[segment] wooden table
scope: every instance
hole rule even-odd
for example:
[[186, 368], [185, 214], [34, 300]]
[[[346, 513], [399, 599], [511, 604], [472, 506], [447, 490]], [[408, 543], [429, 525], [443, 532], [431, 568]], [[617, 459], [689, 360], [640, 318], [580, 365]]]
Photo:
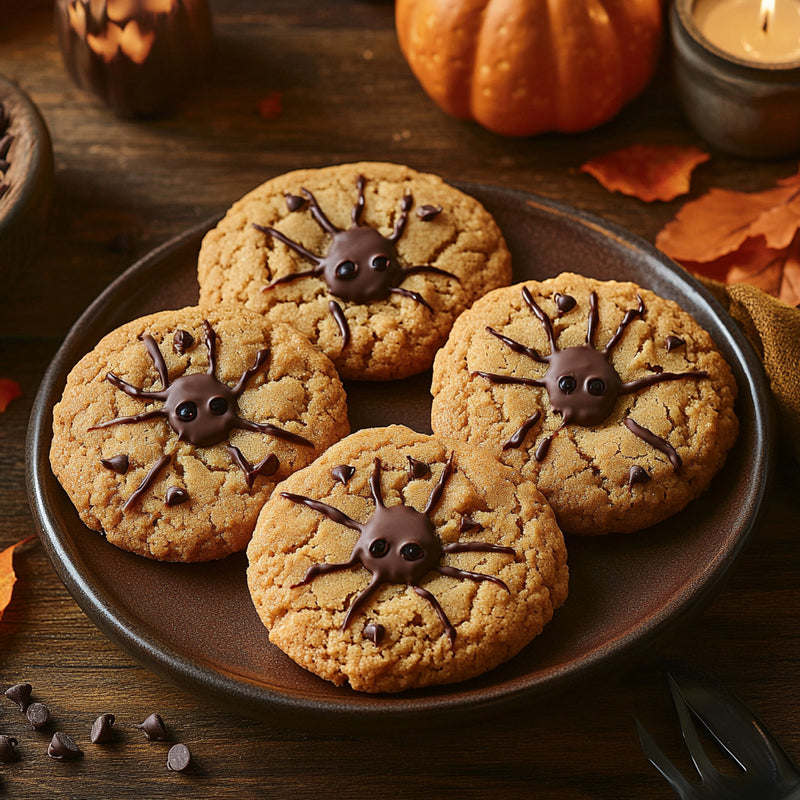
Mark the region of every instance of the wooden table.
[[[601, 215], [650, 241], [686, 199], [651, 205], [607, 191], [577, 168], [591, 157], [634, 143], [704, 145], [681, 118], [666, 64], [645, 94], [610, 124], [585, 134], [507, 140], [445, 116], [428, 100], [404, 63], [395, 40], [392, 3], [351, 0], [230, 0], [213, 2], [216, 54], [212, 76], [166, 119], [144, 123], [118, 120], [67, 78], [52, 28], [52, 1], [29, 0], [5, 11], [0, 34], [0, 72], [16, 79], [39, 105], [52, 134], [56, 167], [54, 203], [39, 255], [23, 269], [2, 276], [0, 295], [0, 376], [19, 380], [24, 393], [0, 417], [0, 549], [36, 531], [26, 498], [24, 441], [28, 415], [41, 375], [71, 324], [107, 283], [148, 250], [222, 210], [256, 183], [292, 168], [364, 159], [399, 161], [456, 180], [479, 181], [530, 191]], [[796, 575], [800, 559], [799, 470], [789, 453], [782, 450], [762, 521], [716, 598], [645, 654], [526, 710], [454, 730], [422, 730], [400, 736], [305, 732], [251, 721], [205, 703], [145, 670], [96, 629], [64, 588], [38, 543], [25, 548], [15, 560], [20, 583], [0, 625], [0, 687], [27, 680], [52, 710], [58, 726], [87, 740], [95, 715], [108, 710], [124, 722], [117, 746], [93, 749], [80, 763], [61, 764], [46, 757], [47, 736], [27, 729], [14, 706], [0, 697], [0, 731], [20, 739], [21, 761], [0, 766], [0, 797], [48, 798], [305, 797], [512, 798], [668, 798], [674, 795], [640, 752], [631, 715], [640, 713], [659, 739], [677, 745], [677, 731], [662, 676], [652, 665], [661, 653], [687, 659], [712, 672], [752, 705], [793, 754], [799, 757], [800, 586]], [[796, 161], [750, 162], [717, 153], [695, 173], [693, 197], [714, 186], [757, 191], [796, 171]], [[148, 742], [131, 725], [155, 710], [162, 714], [176, 740], [191, 746], [197, 769], [190, 775], [171, 773], [165, 767], [166, 748]], [[272, 120], [259, 115], [259, 100], [280, 91], [284, 110]]]

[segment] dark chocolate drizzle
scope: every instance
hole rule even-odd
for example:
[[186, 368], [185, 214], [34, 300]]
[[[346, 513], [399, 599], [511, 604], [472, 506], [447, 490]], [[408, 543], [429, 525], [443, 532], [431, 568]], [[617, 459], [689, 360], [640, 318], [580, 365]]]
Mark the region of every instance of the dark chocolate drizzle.
[[343, 464], [335, 467], [330, 471], [334, 480], [344, 485], [352, 478], [355, 473], [355, 467]]
[[[419, 293], [399, 286], [408, 275], [421, 272], [433, 273], [458, 280], [452, 273], [430, 265], [401, 266], [396, 244], [405, 231], [413, 199], [411, 194], [404, 195], [393, 231], [389, 236], [384, 236], [370, 226], [360, 222], [365, 203], [365, 178], [359, 175], [356, 182], [357, 197], [351, 213], [351, 226], [343, 230], [333, 225], [319, 205], [314, 195], [303, 187], [300, 191], [304, 202], [308, 202], [312, 219], [331, 237], [328, 249], [324, 256], [315, 254], [274, 228], [253, 223], [254, 228], [281, 242], [314, 266], [310, 268], [273, 279], [263, 290], [268, 291], [279, 285], [307, 277], [317, 277], [323, 279], [331, 295], [343, 300], [361, 304], [385, 300], [392, 294], [407, 297], [431, 310], [431, 304]], [[335, 317], [346, 347], [350, 340], [349, 329], [341, 306], [331, 300], [328, 311]], [[287, 204], [296, 195], [287, 195]]]
[[166, 454], [161, 456], [151, 469], [147, 473], [135, 491], [129, 496], [122, 509], [126, 511], [142, 497], [158, 478], [160, 473], [172, 459]]
[[303, 579], [290, 588], [306, 585], [321, 575], [361, 566], [371, 573], [370, 583], [354, 598], [347, 611], [340, 629], [345, 630], [354, 616], [383, 583], [406, 584], [431, 604], [452, 644], [456, 637], [456, 631], [435, 596], [419, 584], [431, 572], [453, 577], [495, 583], [508, 591], [507, 585], [495, 576], [460, 569], [439, 563], [444, 553], [477, 552], [496, 552], [515, 555], [513, 548], [481, 542], [456, 542], [442, 545], [429, 516], [442, 497], [448, 481], [454, 470], [454, 459], [452, 453], [433, 487], [423, 512], [405, 505], [385, 506], [380, 483], [382, 464], [376, 457], [369, 483], [375, 511], [365, 523], [359, 523], [339, 510], [320, 501], [287, 492], [281, 492], [281, 496], [295, 503], [302, 504], [359, 533], [359, 537], [347, 562], [313, 564], [307, 571]]
[[634, 434], [653, 447], [666, 455], [672, 465], [675, 472], [679, 471], [682, 465], [682, 461], [676, 450], [665, 440], [637, 423], [628, 416], [622, 421]]
[[[540, 462], [547, 456], [553, 439], [566, 425], [592, 426], [599, 425], [607, 419], [620, 396], [632, 394], [659, 383], [683, 379], [699, 379], [709, 377], [705, 371], [674, 373], [661, 371], [624, 383], [609, 361], [612, 352], [622, 339], [627, 328], [635, 319], [643, 317], [646, 311], [642, 297], [637, 295], [638, 303], [636, 308], [628, 310], [605, 346], [599, 349], [593, 345], [599, 322], [598, 300], [596, 292], [592, 291], [589, 297], [589, 309], [585, 344], [562, 349], [558, 348], [551, 320], [536, 302], [527, 287], [522, 287], [522, 296], [525, 303], [541, 324], [549, 344], [550, 353], [545, 355], [489, 327], [485, 330], [512, 350], [548, 367], [543, 378], [520, 377], [479, 371], [474, 374], [499, 384], [513, 384], [545, 388], [554, 413], [562, 417], [563, 423], [538, 443], [534, 455], [535, 459]], [[503, 446], [504, 450], [521, 446], [530, 428], [538, 422], [539, 417], [537, 412], [530, 416]], [[651, 439], [644, 439], [655, 446]]]

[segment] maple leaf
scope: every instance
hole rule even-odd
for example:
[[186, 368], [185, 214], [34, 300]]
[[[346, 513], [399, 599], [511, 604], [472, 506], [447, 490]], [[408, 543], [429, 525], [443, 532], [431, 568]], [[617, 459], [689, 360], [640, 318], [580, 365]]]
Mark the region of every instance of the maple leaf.
[[4, 378], [0, 378], [0, 413], [4, 412], [11, 401], [17, 397], [21, 396], [22, 392], [21, 388], [18, 382], [14, 380]]
[[652, 145], [635, 144], [586, 162], [580, 167], [580, 171], [590, 174], [609, 190], [636, 197], [646, 202], [671, 200], [689, 191], [691, 174], [695, 167], [708, 160], [711, 156], [694, 146]]
[[17, 579], [13, 567], [13, 555], [15, 550], [19, 547], [36, 538], [34, 534], [8, 547], [0, 553], [0, 621], [4, 612], [10, 602], [14, 585]]
[[673, 220], [660, 231], [656, 238], [656, 246], [691, 272], [727, 283], [748, 283], [776, 297], [789, 305], [800, 305], [800, 172], [780, 181], [777, 187], [750, 193], [714, 188], [698, 199], [685, 204]]

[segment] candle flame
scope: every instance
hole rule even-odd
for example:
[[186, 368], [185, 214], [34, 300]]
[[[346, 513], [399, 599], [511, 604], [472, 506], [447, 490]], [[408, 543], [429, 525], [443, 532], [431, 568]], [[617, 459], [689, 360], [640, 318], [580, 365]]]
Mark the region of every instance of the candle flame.
[[765, 34], [767, 32], [775, 12], [775, 0], [761, 0], [760, 18], [761, 20], [761, 29]]

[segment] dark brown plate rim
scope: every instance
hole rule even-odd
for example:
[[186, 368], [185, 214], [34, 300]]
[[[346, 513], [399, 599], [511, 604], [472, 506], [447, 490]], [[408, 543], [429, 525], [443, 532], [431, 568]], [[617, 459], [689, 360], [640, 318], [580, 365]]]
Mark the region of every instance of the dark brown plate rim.
[[[72, 532], [59, 524], [58, 506], [65, 496], [48, 466], [52, 407], [61, 394], [69, 369], [109, 330], [104, 318], [150, 277], [156, 281], [162, 264], [173, 256], [195, 257], [203, 234], [217, 223], [218, 217], [189, 230], [147, 254], [111, 283], [77, 320], [46, 371], [33, 405], [27, 439], [27, 484], [31, 509], [42, 533], [43, 546], [56, 571], [81, 608], [103, 632], [147, 668], [186, 689], [244, 715], [294, 727], [333, 729], [399, 729], [421, 723], [450, 724], [526, 704], [558, 691], [639, 650], [716, 589], [756, 526], [771, 469], [774, 426], [768, 388], [760, 360], [733, 320], [699, 282], [644, 240], [594, 215], [528, 193], [478, 184], [454, 183], [459, 188], [477, 197], [498, 218], [514, 255], [526, 249], [531, 225], [553, 226], [557, 233], [563, 228], [570, 241], [564, 241], [566, 264], [553, 254], [553, 273], [569, 267], [576, 247], [590, 261], [572, 269], [603, 278], [610, 267], [592, 265], [591, 251], [620, 261], [620, 279], [634, 279], [664, 296], [676, 299], [709, 330], [731, 364], [739, 385], [737, 410], [743, 423], [734, 464], [726, 465], [739, 482], [734, 519], [725, 518], [726, 533], [709, 562], [698, 565], [695, 574], [661, 605], [631, 626], [568, 661], [517, 675], [499, 670], [482, 680], [397, 696], [356, 694], [348, 689], [311, 691], [276, 690], [243, 677], [209, 660], [190, 656], [153, 636], [147, 625], [109, 604], [102, 577], [87, 570]], [[570, 541], [570, 553], [605, 545], [600, 541]], [[511, 230], [502, 224], [505, 217], [522, 223]], [[694, 503], [677, 517], [704, 509]], [[664, 539], [663, 532], [638, 535]], [[516, 273], [515, 281], [534, 276]], [[546, 629], [541, 647], [548, 646]], [[716, 511], [705, 509], [712, 520]]]

